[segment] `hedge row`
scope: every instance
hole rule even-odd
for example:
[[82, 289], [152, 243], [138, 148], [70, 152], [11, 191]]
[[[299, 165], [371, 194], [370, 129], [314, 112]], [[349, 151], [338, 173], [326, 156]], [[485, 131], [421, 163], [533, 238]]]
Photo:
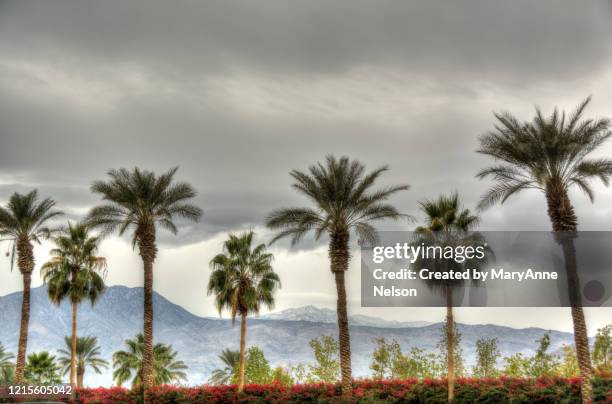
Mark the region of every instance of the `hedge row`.
[[[246, 385], [243, 393], [237, 393], [235, 386], [212, 386], [190, 387], [160, 386], [147, 391], [144, 396], [147, 402], [163, 404], [185, 403], [285, 403], [289, 402], [322, 403], [445, 403], [447, 395], [446, 380], [426, 380], [421, 380], [379, 381], [362, 380], [354, 382], [354, 397], [350, 400], [342, 400], [340, 386], [332, 384], [314, 384], [285, 387], [277, 384], [267, 385]], [[501, 377], [493, 379], [457, 379], [455, 393], [455, 403], [580, 403], [580, 378], [560, 378], [521, 379]], [[108, 388], [83, 389], [76, 393], [76, 403], [109, 404], [113, 403], [136, 404], [143, 402], [143, 394], [118, 387]], [[594, 401], [600, 403], [612, 403], [612, 379], [594, 379]]]

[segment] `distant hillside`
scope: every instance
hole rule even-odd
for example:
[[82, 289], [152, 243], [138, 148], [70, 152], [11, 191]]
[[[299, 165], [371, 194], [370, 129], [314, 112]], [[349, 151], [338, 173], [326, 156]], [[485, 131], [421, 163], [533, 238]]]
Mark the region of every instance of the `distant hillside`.
[[[222, 365], [217, 356], [225, 348], [238, 349], [239, 327], [226, 320], [197, 317], [156, 293], [154, 299], [156, 341], [170, 343], [179, 351], [179, 357], [189, 365], [189, 384], [205, 383], [212, 370]], [[247, 345], [259, 345], [273, 365], [284, 365], [313, 362], [313, 357], [308, 341], [324, 334], [337, 335], [333, 311], [309, 306], [272, 314], [249, 320]], [[137, 334], [142, 329], [142, 288], [130, 288], [122, 286], [109, 287], [94, 309], [88, 304], [81, 305], [79, 315], [79, 334], [97, 336], [101, 344], [103, 356], [109, 361], [113, 352], [122, 348], [124, 340]], [[364, 316], [353, 316], [351, 330], [354, 376], [365, 376], [369, 374], [369, 364], [375, 337], [395, 338], [405, 350], [413, 346], [435, 351], [441, 332], [441, 323], [417, 326], [413, 323], [395, 323]], [[30, 335], [28, 351], [48, 350], [53, 352], [63, 346], [63, 336], [70, 333], [69, 307], [66, 303], [58, 307], [49, 304], [44, 287], [32, 289]], [[462, 343], [467, 364], [473, 363], [475, 353], [474, 344], [479, 337], [497, 337], [502, 355], [508, 355], [518, 352], [532, 354], [537, 340], [546, 330], [535, 328], [520, 329], [491, 325], [461, 325], [457, 327], [462, 334]], [[16, 352], [21, 296], [19, 292], [0, 297], [0, 341], [12, 352]], [[573, 334], [553, 331], [551, 335], [553, 349], [559, 349], [561, 344], [573, 344]], [[87, 374], [86, 379], [87, 385], [111, 385], [111, 369], [101, 375]]]
[[[292, 308], [281, 311], [260, 316], [259, 319], [298, 321], [305, 321], [323, 323], [337, 323], [336, 311], [330, 309], [320, 308], [310, 305], [297, 308]], [[354, 315], [349, 317], [351, 325], [358, 326], [368, 326], [384, 328], [393, 328], [420, 327], [429, 325], [433, 323], [422, 321], [407, 322], [391, 321], [374, 317], [362, 315]]]

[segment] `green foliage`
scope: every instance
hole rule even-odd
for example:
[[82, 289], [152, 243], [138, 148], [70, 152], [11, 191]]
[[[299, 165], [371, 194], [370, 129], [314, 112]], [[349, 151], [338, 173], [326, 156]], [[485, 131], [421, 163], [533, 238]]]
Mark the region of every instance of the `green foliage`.
[[246, 354], [245, 375], [245, 383], [267, 384], [272, 382], [272, 370], [262, 350], [258, 346], [253, 346], [248, 349]]
[[278, 365], [272, 372], [271, 376], [272, 382], [277, 383], [283, 386], [288, 387], [292, 386], [295, 382], [289, 371], [284, 368]]
[[135, 168], [130, 171], [124, 168], [108, 171], [109, 182], [99, 181], [94, 182], [91, 187], [92, 192], [101, 194], [108, 203], [104, 205], [95, 207], [89, 212], [87, 220], [88, 225], [101, 228], [105, 232], [112, 232], [117, 230], [121, 236], [130, 228], [134, 228], [133, 241], [134, 246], [143, 234], [140, 230], [145, 227], [158, 225], [176, 234], [178, 229], [173, 221], [177, 218], [198, 221], [202, 214], [201, 209], [186, 202], [196, 196], [195, 190], [186, 182], [172, 182], [178, 168], [174, 168], [159, 176], [152, 172]]
[[371, 189], [381, 174], [389, 169], [385, 166], [366, 174], [364, 165], [356, 160], [351, 161], [348, 157], [337, 158], [329, 154], [325, 162], [310, 166], [308, 173], [293, 169], [290, 174], [295, 181], [293, 188], [308, 197], [314, 203], [314, 208], [298, 208], [280, 209], [273, 212], [266, 218], [266, 226], [279, 231], [272, 242], [285, 237], [291, 238], [292, 245], [298, 243], [304, 235], [312, 231], [317, 239], [326, 234], [344, 234], [353, 229], [362, 242], [373, 243], [377, 238], [377, 232], [369, 222], [386, 219], [399, 219], [406, 216], [399, 213], [395, 207], [384, 202], [391, 196], [400, 191], [409, 189], [406, 185], [393, 186], [375, 190]]
[[[253, 346], [247, 349], [245, 361], [245, 383], [266, 384], [270, 383], [276, 380], [283, 384], [292, 385], [292, 378], [283, 368], [279, 367], [272, 370], [268, 361], [265, 357], [264, 353], [258, 346]], [[239, 380], [239, 352], [228, 349], [224, 349], [219, 357], [226, 367], [220, 369], [216, 369], [209, 380], [211, 384], [217, 385], [230, 384], [236, 384]]]
[[329, 335], [324, 335], [320, 337], [312, 340], [309, 343], [315, 355], [316, 364], [313, 366], [309, 366], [308, 380], [312, 382], [335, 382], [339, 379], [340, 373], [340, 364], [338, 358], [339, 345], [337, 340], [333, 337]]
[[538, 347], [535, 353], [532, 357], [525, 357], [519, 353], [504, 358], [505, 365], [502, 371], [503, 375], [514, 377], [547, 377], [560, 376], [565, 374], [574, 375], [574, 370], [577, 365], [575, 350], [570, 347], [563, 347], [564, 358], [562, 363], [559, 357], [553, 353], [549, 352], [550, 344], [550, 333], [546, 332], [541, 338], [537, 340]]
[[555, 109], [550, 117], [545, 118], [538, 108], [532, 122], [521, 122], [509, 113], [494, 114], [498, 122], [495, 131], [481, 136], [479, 153], [487, 155], [502, 163], [482, 170], [478, 174], [479, 178], [492, 177], [495, 183], [481, 199], [479, 206], [485, 208], [497, 203], [503, 203], [512, 195], [526, 189], [537, 189], [545, 192], [549, 186], [558, 186], [567, 189], [574, 185], [588, 196], [592, 200], [594, 194], [588, 181], [599, 178], [606, 186], [612, 174], [612, 160], [605, 158], [587, 158], [587, 156], [607, 140], [612, 134], [609, 130], [611, 124], [608, 119], [582, 120], [582, 114], [591, 99], [587, 97], [569, 117]]
[[14, 375], [14, 365], [13, 361], [15, 355], [7, 351], [4, 346], [0, 342], [0, 384], [9, 384], [13, 381]]
[[280, 286], [280, 279], [273, 269], [272, 265], [273, 255], [267, 252], [265, 244], [261, 244], [253, 248], [252, 244], [254, 235], [252, 231], [239, 235], [230, 234], [223, 246], [224, 253], [216, 255], [211, 261], [210, 265], [213, 271], [210, 277], [208, 285], [208, 294], [214, 294], [216, 306], [220, 313], [225, 308], [230, 311], [232, 320], [234, 320], [237, 314], [246, 315], [250, 313], [258, 313], [262, 304], [272, 309], [274, 302], [274, 294]]
[[402, 355], [395, 361], [393, 373], [397, 379], [417, 378], [421, 379], [428, 378], [436, 378], [442, 376], [444, 367], [440, 357], [434, 353], [425, 351], [424, 349], [413, 347], [407, 355]]
[[48, 221], [64, 213], [54, 210], [55, 202], [49, 198], [39, 201], [37, 189], [26, 194], [15, 193], [10, 197], [6, 208], [0, 206], [0, 236], [9, 238], [14, 240], [22, 238], [32, 242], [40, 243], [42, 239], [46, 239], [50, 237], [55, 230], [47, 226]]
[[57, 305], [65, 298], [69, 298], [71, 302], [79, 303], [87, 297], [93, 305], [105, 288], [103, 277], [107, 262], [104, 257], [96, 256], [101, 238], [90, 236], [87, 227], [83, 224], [73, 225], [69, 223], [53, 240], [57, 247], [50, 251], [51, 259], [42, 266], [41, 273], [44, 281], [48, 286], [48, 293], [50, 300]]
[[515, 354], [504, 358], [505, 365], [502, 371], [503, 374], [510, 377], [527, 377], [530, 372], [530, 362], [529, 358], [525, 358], [520, 352]]
[[550, 347], [550, 333], [548, 332], [544, 334], [542, 338], [538, 340], [539, 345], [534, 356], [531, 359], [529, 375], [533, 377], [548, 376], [553, 376], [555, 373], [559, 363], [557, 356], [548, 352]]
[[[141, 386], [141, 371], [144, 343], [144, 338], [142, 334], [138, 334], [136, 339], [129, 339], [124, 342], [128, 349], [118, 351], [113, 354], [113, 368], [114, 366], [113, 378], [119, 386], [131, 379], [132, 388], [137, 388]], [[178, 353], [174, 351], [171, 345], [156, 343], [153, 348], [153, 373], [155, 385], [160, 385], [187, 379], [185, 371], [187, 367], [184, 362], [176, 359]]]
[[224, 349], [220, 355], [218, 356], [225, 366], [220, 369], [216, 369], [213, 371], [209, 382], [214, 385], [220, 385], [227, 384], [231, 383], [234, 377], [237, 377], [238, 368], [239, 364], [239, 351], [235, 351], [230, 349]]
[[[461, 344], [462, 335], [458, 330], [455, 322], [453, 322], [453, 349], [455, 372], [455, 377], [462, 377], [465, 373], [465, 367], [463, 359], [463, 351]], [[443, 374], [447, 374], [448, 370], [448, 360], [447, 362], [448, 354], [447, 331], [448, 324], [445, 322], [442, 328], [442, 333], [441, 338], [437, 345], [440, 353]]]
[[54, 384], [61, 383], [61, 379], [59, 371], [60, 369], [55, 360], [55, 356], [51, 355], [46, 350], [41, 352], [35, 353], [28, 355], [24, 375], [25, 379], [28, 383], [39, 384]]
[[575, 377], [580, 375], [579, 365], [575, 348], [573, 346], [563, 345], [562, 350], [562, 359], [560, 363], [559, 363], [555, 372], [556, 375], [564, 377]]
[[403, 353], [399, 344], [396, 340], [392, 340], [388, 343], [385, 338], [377, 338], [375, 341], [377, 346], [373, 353], [370, 368], [373, 372], [373, 378], [377, 380], [386, 379], [430, 378], [439, 377], [442, 371], [441, 358], [433, 353], [429, 353], [422, 349], [413, 347], [407, 355]]
[[[102, 370], [107, 368], [109, 364], [106, 360], [102, 359], [100, 355], [100, 349], [95, 336], [86, 336], [84, 337], [77, 337], [76, 352], [76, 362], [77, 374], [79, 370], [84, 373], [88, 367], [89, 368], [93, 369], [95, 373], [100, 374]], [[66, 374], [70, 371], [71, 343], [71, 338], [66, 335], [64, 339], [66, 347], [67, 348], [58, 350], [59, 356], [58, 361], [62, 369], [62, 374]]]
[[393, 374], [394, 364], [399, 356], [401, 355], [401, 350], [399, 344], [395, 339], [388, 343], [383, 336], [375, 339], [377, 346], [372, 355], [372, 361], [369, 368], [372, 370], [372, 375], [373, 379], [378, 380], [389, 378], [393, 378]]
[[481, 338], [476, 341], [477, 361], [476, 365], [473, 370], [473, 375], [476, 377], [486, 378], [495, 377], [499, 374], [497, 367], [497, 360], [501, 357], [496, 338]]
[[608, 374], [612, 372], [612, 323], [598, 330], [594, 342], [592, 355], [593, 357], [593, 364], [599, 372], [608, 373]]

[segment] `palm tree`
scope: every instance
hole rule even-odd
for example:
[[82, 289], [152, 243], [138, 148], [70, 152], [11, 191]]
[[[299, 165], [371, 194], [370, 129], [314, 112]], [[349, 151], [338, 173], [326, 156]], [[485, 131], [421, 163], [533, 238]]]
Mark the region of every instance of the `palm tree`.
[[7, 384], [11, 383], [14, 376], [13, 374], [14, 370], [14, 366], [13, 362], [14, 356], [12, 353], [6, 351], [5, 347], [0, 342], [0, 383]]
[[[465, 243], [469, 232], [478, 224], [479, 218], [471, 213], [469, 209], [462, 209], [458, 193], [456, 192], [448, 196], [441, 196], [433, 200], [426, 200], [419, 203], [421, 211], [426, 215], [426, 225], [417, 227], [416, 233], [425, 239], [427, 244], [440, 244], [447, 245], [457, 243], [461, 244]], [[446, 331], [448, 400], [451, 403], [454, 399], [455, 371], [455, 337], [454, 333], [455, 325], [453, 311], [453, 289], [459, 286], [460, 281], [438, 280], [433, 280], [426, 283], [430, 288], [443, 294], [446, 298], [447, 313], [445, 331]], [[450, 270], [443, 260], [432, 260], [431, 266], [432, 270], [445, 271]]]
[[27, 381], [34, 384], [54, 384], [62, 382], [59, 373], [59, 368], [55, 361], [55, 356], [51, 355], [46, 351], [35, 353], [28, 355], [28, 356], [24, 374]]
[[143, 262], [144, 274], [144, 351], [142, 369], [143, 388], [147, 388], [153, 386], [153, 263], [157, 255], [156, 236], [157, 227], [161, 226], [175, 234], [179, 231], [174, 221], [177, 218], [198, 221], [202, 214], [201, 209], [185, 202], [195, 197], [196, 193], [190, 185], [183, 182], [173, 183], [173, 178], [178, 168], [174, 168], [159, 176], [152, 172], [135, 168], [131, 171], [123, 168], [117, 170], [110, 170], [108, 174], [110, 178], [109, 182], [99, 181], [94, 182], [91, 188], [93, 192], [101, 194], [107, 204], [93, 208], [88, 215], [88, 224], [102, 228], [106, 232], [118, 231], [121, 236], [129, 229], [133, 227], [133, 247], [137, 246]]
[[40, 244], [41, 240], [51, 236], [53, 230], [46, 226], [48, 221], [62, 213], [53, 209], [55, 202], [49, 198], [39, 201], [36, 189], [27, 194], [14, 193], [10, 198], [6, 208], [0, 207], [0, 237], [13, 241], [17, 255], [17, 264], [23, 278], [23, 292], [21, 312], [21, 318], [17, 357], [15, 369], [15, 383], [23, 383], [26, 356], [30, 310], [30, 294], [31, 276], [35, 265], [33, 249], [33, 242]]
[[235, 375], [236, 369], [239, 365], [240, 357], [240, 352], [228, 349], [224, 349], [220, 355], [218, 356], [225, 366], [224, 368], [220, 369], [215, 369], [212, 374], [209, 380], [211, 384], [217, 385], [228, 384], [231, 382]]
[[274, 272], [271, 264], [273, 259], [272, 254], [267, 253], [265, 244], [261, 244], [252, 249], [252, 244], [254, 233], [250, 231], [239, 235], [229, 235], [223, 246], [224, 253], [219, 254], [212, 259], [210, 265], [213, 271], [210, 277], [208, 287], [208, 294], [214, 293], [216, 306], [220, 314], [224, 308], [230, 309], [232, 323], [239, 314], [241, 322], [239, 364], [239, 377], [238, 390], [242, 391], [244, 386], [245, 370], [246, 320], [250, 313], [258, 314], [262, 303], [271, 309], [274, 304], [274, 293], [281, 284], [278, 275]]
[[480, 137], [480, 148], [478, 152], [489, 156], [501, 163], [478, 172], [478, 178], [492, 177], [495, 183], [482, 197], [479, 207], [486, 208], [496, 203], [503, 203], [511, 196], [525, 189], [537, 189], [545, 195], [549, 217], [554, 233], [565, 233], [557, 238], [563, 249], [568, 275], [569, 293], [576, 349], [582, 380], [582, 402], [590, 401], [592, 396], [591, 376], [592, 372], [586, 326], [581, 302], [578, 293], [580, 289], [576, 273], [576, 261], [573, 235], [577, 230], [577, 217], [569, 197], [569, 189], [575, 186], [586, 194], [592, 202], [594, 196], [589, 181], [598, 177], [606, 186], [612, 173], [612, 160], [604, 158], [588, 158], [588, 156], [612, 135], [610, 131], [611, 122], [607, 119], [594, 120], [590, 119], [582, 120], [583, 112], [590, 101], [590, 96], [579, 105], [569, 117], [555, 109], [551, 116], [546, 119], [536, 107], [536, 115], [532, 122], [521, 122], [509, 113], [495, 114], [498, 124], [493, 131]]
[[272, 242], [285, 237], [291, 237], [293, 246], [306, 234], [313, 231], [317, 240], [326, 233], [329, 237], [329, 254], [331, 271], [335, 278], [337, 294], [337, 312], [339, 332], [339, 347], [341, 364], [342, 390], [344, 395], [352, 395], [351, 358], [345, 284], [345, 273], [348, 269], [350, 256], [349, 244], [351, 231], [354, 231], [361, 242], [374, 242], [377, 238], [377, 232], [370, 222], [377, 220], [390, 219], [396, 220], [407, 216], [399, 213], [395, 207], [384, 202], [392, 195], [400, 191], [409, 189], [407, 185], [393, 186], [373, 191], [372, 187], [381, 174], [387, 170], [386, 165], [365, 175], [365, 166], [357, 160], [351, 161], [346, 156], [339, 159], [329, 155], [325, 164], [319, 163], [309, 168], [309, 173], [293, 170], [290, 174], [295, 181], [293, 188], [308, 197], [314, 204], [314, 208], [291, 208], [275, 210], [266, 218], [268, 228], [280, 230]]
[[[129, 349], [117, 351], [113, 355], [113, 368], [114, 366], [113, 378], [119, 386], [131, 379], [132, 389], [138, 389], [142, 385], [142, 381], [144, 357], [144, 338], [142, 334], [138, 334], [136, 339], [129, 339], [124, 342]], [[173, 350], [172, 346], [158, 343], [153, 347], [153, 381], [154, 385], [160, 385], [187, 379], [185, 371], [187, 368], [183, 361], [176, 360], [177, 352]]]
[[93, 306], [105, 288], [104, 282], [101, 274], [106, 269], [106, 259], [96, 255], [101, 238], [89, 236], [87, 227], [83, 224], [74, 225], [70, 224], [57, 236], [52, 239], [57, 247], [50, 252], [52, 258], [41, 267], [41, 274], [45, 283], [48, 284], [48, 295], [51, 301], [58, 306], [65, 298], [70, 298], [72, 315], [71, 354], [71, 359], [69, 368], [71, 384], [76, 384], [77, 317], [78, 304], [87, 298]]
[[100, 357], [100, 348], [97, 343], [97, 338], [93, 336], [81, 337], [77, 337], [76, 349], [73, 353], [72, 346], [72, 338], [67, 336], [64, 339], [67, 349], [61, 349], [57, 351], [61, 355], [58, 360], [64, 374], [69, 372], [72, 364], [76, 362], [76, 384], [78, 388], [82, 388], [85, 372], [87, 367], [91, 368], [99, 375], [102, 369], [108, 368], [108, 362]]

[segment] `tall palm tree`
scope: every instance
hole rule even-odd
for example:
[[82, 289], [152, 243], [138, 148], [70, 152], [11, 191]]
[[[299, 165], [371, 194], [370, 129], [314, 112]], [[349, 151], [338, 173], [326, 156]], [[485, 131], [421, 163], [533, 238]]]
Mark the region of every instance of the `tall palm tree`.
[[239, 351], [235, 351], [230, 349], [224, 349], [218, 357], [224, 363], [224, 368], [220, 369], [215, 369], [212, 374], [209, 380], [211, 384], [217, 385], [228, 384], [231, 382], [234, 377], [236, 369], [239, 365], [240, 357]]
[[76, 384], [77, 317], [78, 306], [84, 299], [88, 299], [93, 306], [105, 288], [102, 276], [106, 266], [106, 259], [96, 255], [100, 241], [100, 237], [90, 236], [86, 224], [73, 225], [69, 223], [67, 228], [63, 229], [59, 235], [53, 238], [57, 248], [51, 250], [50, 254], [52, 258], [41, 267], [41, 274], [44, 281], [48, 286], [48, 295], [50, 300], [58, 306], [66, 298], [70, 299], [72, 316], [71, 351], [71, 359], [69, 369], [71, 384]]
[[250, 231], [239, 235], [230, 234], [229, 239], [225, 241], [223, 248], [224, 252], [216, 256], [211, 260], [210, 265], [213, 271], [210, 277], [208, 287], [208, 294], [215, 294], [215, 303], [221, 315], [222, 309], [229, 309], [233, 322], [238, 314], [241, 322], [239, 363], [239, 376], [238, 391], [243, 390], [245, 380], [246, 324], [247, 316], [251, 313], [258, 314], [262, 304], [272, 309], [274, 302], [274, 294], [280, 286], [280, 281], [271, 264], [273, 259], [272, 254], [267, 253], [265, 244], [261, 244], [252, 249], [252, 244], [254, 233]]
[[30, 310], [30, 295], [31, 277], [35, 263], [33, 249], [33, 243], [39, 243], [52, 235], [52, 229], [47, 226], [47, 222], [63, 213], [53, 209], [56, 202], [49, 198], [39, 201], [37, 190], [33, 190], [27, 194], [14, 193], [10, 198], [6, 208], [0, 206], [0, 237], [11, 240], [14, 244], [17, 254], [17, 264], [23, 278], [23, 292], [21, 312], [21, 319], [15, 373], [15, 383], [23, 383], [26, 356]]
[[595, 150], [612, 135], [610, 130], [611, 122], [607, 119], [582, 119], [582, 115], [590, 100], [590, 96], [579, 105], [573, 113], [566, 117], [565, 112], [559, 113], [557, 107], [548, 119], [536, 107], [536, 115], [531, 122], [521, 122], [509, 113], [494, 114], [498, 122], [495, 130], [480, 137], [480, 148], [478, 152], [489, 156], [501, 163], [478, 172], [478, 178], [492, 177], [494, 184], [482, 197], [479, 207], [486, 208], [496, 203], [503, 203], [511, 196], [525, 189], [537, 189], [545, 195], [549, 217], [554, 233], [564, 233], [557, 238], [563, 249], [568, 275], [569, 293], [576, 349], [582, 380], [582, 402], [590, 401], [592, 394], [591, 378], [592, 374], [587, 333], [582, 305], [578, 295], [579, 287], [576, 272], [575, 248], [572, 236], [577, 230], [577, 217], [569, 197], [569, 189], [575, 186], [593, 200], [594, 194], [589, 182], [597, 177], [607, 186], [612, 172], [612, 160], [605, 158], [588, 158], [589, 154]]
[[67, 336], [64, 339], [67, 349], [61, 349], [57, 351], [61, 355], [58, 360], [64, 374], [69, 372], [72, 364], [76, 362], [76, 384], [78, 388], [82, 388], [84, 379], [85, 372], [88, 367], [92, 368], [99, 375], [102, 369], [108, 368], [108, 362], [100, 357], [100, 349], [95, 336], [78, 337], [75, 352], [72, 348], [72, 338]]
[[45, 350], [41, 352], [33, 353], [28, 356], [24, 374], [26, 379], [29, 383], [40, 384], [54, 384], [62, 382], [59, 373], [59, 367], [55, 361], [55, 357]]
[[[142, 381], [144, 358], [144, 338], [142, 334], [138, 334], [136, 339], [127, 339], [125, 343], [128, 349], [118, 351], [113, 354], [113, 368], [114, 366], [113, 378], [119, 386], [131, 379], [132, 388], [136, 389], [140, 388]], [[176, 360], [177, 352], [173, 350], [171, 345], [158, 343], [154, 345], [153, 354], [153, 382], [155, 386], [188, 379], [185, 372], [187, 368], [183, 361]]]
[[110, 170], [108, 174], [110, 178], [109, 182], [99, 181], [94, 182], [91, 188], [93, 192], [101, 194], [107, 204], [93, 208], [88, 215], [88, 224], [102, 228], [106, 232], [118, 231], [121, 236], [129, 229], [133, 227], [133, 247], [137, 246], [143, 262], [144, 276], [144, 349], [142, 369], [143, 388], [149, 388], [154, 384], [153, 369], [153, 264], [157, 254], [156, 235], [158, 225], [176, 234], [179, 230], [173, 220], [179, 218], [194, 221], [198, 221], [202, 214], [201, 209], [186, 202], [195, 197], [196, 191], [186, 182], [173, 183], [174, 176], [178, 168], [174, 168], [159, 176], [152, 172], [135, 168], [131, 171], [123, 168], [117, 170]]
[[274, 211], [265, 219], [268, 228], [280, 230], [272, 242], [285, 237], [291, 237], [293, 246], [306, 234], [313, 231], [317, 240], [326, 233], [329, 237], [329, 254], [331, 271], [335, 279], [337, 294], [337, 312], [339, 332], [339, 347], [341, 364], [342, 390], [344, 395], [352, 395], [351, 358], [345, 284], [345, 273], [348, 269], [350, 256], [349, 244], [351, 230], [356, 233], [361, 242], [374, 242], [378, 233], [370, 223], [375, 220], [390, 219], [396, 220], [406, 216], [399, 213], [395, 207], [384, 202], [392, 195], [400, 191], [409, 189], [407, 185], [392, 186], [377, 190], [370, 189], [387, 167], [382, 167], [366, 174], [364, 165], [356, 160], [351, 161], [348, 157], [336, 158], [330, 155], [326, 160], [325, 164], [319, 163], [310, 167], [308, 173], [293, 169], [290, 174], [295, 181], [292, 188], [309, 197], [315, 208], [287, 208]]
[[[426, 222], [424, 226], [417, 227], [416, 233], [425, 239], [427, 243], [448, 245], [456, 243], [464, 244], [469, 231], [473, 229], [479, 222], [478, 216], [472, 214], [469, 209], [462, 209], [458, 193], [456, 192], [448, 196], [442, 195], [436, 199], [423, 201], [419, 203], [421, 211], [426, 215]], [[453, 311], [453, 289], [461, 285], [457, 281], [443, 280], [432, 280], [426, 284], [432, 289], [443, 294], [446, 298], [447, 313], [445, 331], [446, 331], [448, 400], [451, 403], [454, 399], [455, 371], [455, 337], [454, 333], [455, 325]], [[446, 271], [450, 269], [443, 260], [433, 260], [431, 268], [438, 271]]]

